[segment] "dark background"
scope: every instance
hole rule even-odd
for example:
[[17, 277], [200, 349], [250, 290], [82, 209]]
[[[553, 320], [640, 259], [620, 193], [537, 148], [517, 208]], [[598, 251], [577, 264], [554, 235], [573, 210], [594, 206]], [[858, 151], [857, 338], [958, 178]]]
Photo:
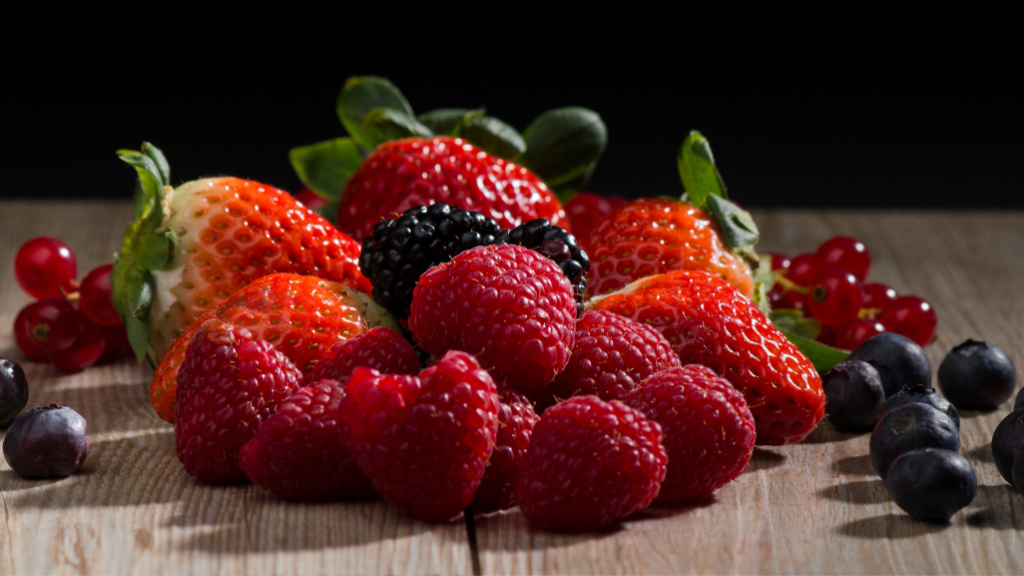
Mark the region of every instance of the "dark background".
[[376, 74], [390, 78], [419, 113], [438, 107], [482, 107], [521, 130], [545, 109], [579, 104], [599, 111], [608, 127], [610, 142], [588, 188], [628, 197], [682, 193], [674, 157], [688, 130], [696, 128], [709, 138], [731, 196], [746, 206], [855, 207], [1024, 208], [1023, 48], [1013, 14], [974, 12], [970, 14], [747, 14], [742, 24], [722, 15], [601, 13], [602, 21], [537, 25], [527, 18], [496, 28], [486, 15], [430, 25], [408, 15], [409, 32], [352, 16], [344, 23], [313, 13], [267, 25], [232, 20], [159, 22], [133, 14], [130, 25], [84, 13], [55, 20], [9, 19], [5, 26], [2, 135], [0, 142], [3, 197], [129, 198], [135, 175], [113, 152], [148, 140], [162, 148], [170, 160], [175, 184], [208, 175], [238, 175], [295, 191], [300, 186], [286, 157], [289, 148], [345, 134], [333, 106], [342, 83], [349, 75]]

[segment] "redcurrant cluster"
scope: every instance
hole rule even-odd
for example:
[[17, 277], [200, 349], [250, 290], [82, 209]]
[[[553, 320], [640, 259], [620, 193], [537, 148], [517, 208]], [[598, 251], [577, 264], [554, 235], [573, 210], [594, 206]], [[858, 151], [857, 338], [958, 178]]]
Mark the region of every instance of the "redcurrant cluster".
[[67, 373], [77, 372], [95, 364], [113, 361], [128, 354], [130, 347], [125, 328], [112, 303], [110, 276], [112, 264], [103, 265], [89, 272], [81, 282], [77, 282], [77, 261], [68, 246], [55, 238], [41, 237], [27, 241], [19, 250], [15, 260], [15, 276], [22, 289], [37, 300], [23, 308], [16, 317], [13, 328], [16, 345], [30, 360], [53, 363], [60, 370]]
[[836, 236], [821, 244], [815, 252], [801, 254], [792, 258], [769, 252], [777, 282], [769, 293], [771, 309], [796, 309], [819, 321], [823, 326], [817, 340], [841, 349], [852, 350], [872, 336], [886, 331], [901, 334], [923, 346], [930, 342], [936, 330], [937, 318], [930, 304], [917, 296], [898, 296], [894, 289], [882, 283], [865, 283], [871, 264], [871, 258], [863, 243], [851, 237]]

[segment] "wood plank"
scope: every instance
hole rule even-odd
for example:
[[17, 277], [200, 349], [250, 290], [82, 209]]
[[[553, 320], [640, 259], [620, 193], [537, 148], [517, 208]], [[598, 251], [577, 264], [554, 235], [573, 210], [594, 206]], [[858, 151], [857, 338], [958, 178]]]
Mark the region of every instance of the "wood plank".
[[[914, 522], [891, 501], [868, 459], [868, 435], [847, 435], [823, 424], [805, 443], [786, 447], [757, 448], [749, 472], [705, 501], [681, 510], [647, 510], [599, 534], [567, 535], [530, 531], [517, 510], [477, 518], [477, 534], [484, 573], [851, 573], [1024, 573], [1024, 544], [1019, 531], [1024, 525], [1024, 499], [1000, 477], [990, 457], [991, 432], [1011, 407], [1007, 404], [991, 414], [962, 413], [962, 452], [971, 460], [979, 477], [979, 496], [946, 527]], [[776, 210], [754, 212], [764, 238], [759, 249], [792, 254], [810, 250], [832, 235], [849, 234], [866, 242], [874, 262], [870, 278], [932, 301], [939, 317], [937, 340], [926, 349], [934, 371], [948, 349], [969, 337], [991, 341], [1005, 349], [1017, 366], [1024, 366], [1024, 305], [1019, 288], [1024, 285], [1024, 213], [971, 213]]]
[[[255, 486], [221, 488], [199, 485], [185, 473], [175, 458], [173, 429], [155, 416], [147, 400], [151, 370], [126, 361], [117, 365], [93, 368], [76, 375], [62, 375], [52, 366], [23, 362], [31, 387], [30, 406], [58, 402], [76, 408], [87, 420], [93, 448], [82, 472], [60, 481], [28, 481], [19, 477], [0, 461], [0, 493], [3, 521], [0, 525], [0, 573], [114, 574], [191, 573], [470, 573], [470, 552], [463, 523], [436, 525], [414, 521], [380, 502], [351, 504], [305, 505], [280, 502]], [[131, 211], [125, 202], [4, 202], [0, 215], [0, 317], [0, 355], [24, 359], [16, 349], [9, 329], [16, 314], [30, 299], [20, 291], [11, 272], [16, 250], [26, 239], [43, 234], [61, 238], [76, 252], [80, 274], [111, 260]]]

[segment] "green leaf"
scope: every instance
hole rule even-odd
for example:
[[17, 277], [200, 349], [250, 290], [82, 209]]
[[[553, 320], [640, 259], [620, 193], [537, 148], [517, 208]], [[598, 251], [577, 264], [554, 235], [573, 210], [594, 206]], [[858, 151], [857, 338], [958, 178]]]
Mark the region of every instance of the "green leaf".
[[382, 78], [373, 76], [348, 78], [337, 99], [336, 111], [345, 128], [353, 139], [363, 146], [372, 150], [376, 145], [367, 138], [362, 128], [366, 115], [374, 109], [383, 108], [402, 113], [409, 117], [413, 117], [412, 108], [398, 89], [388, 81]]
[[542, 178], [552, 190], [578, 189], [585, 185], [586, 181], [607, 145], [607, 128], [597, 113], [582, 107], [567, 107], [546, 112], [533, 121], [522, 134], [527, 150], [517, 159], [520, 163]]
[[329, 222], [335, 223], [340, 207], [339, 201], [332, 201], [317, 209], [316, 212], [318, 214]]
[[360, 128], [367, 146], [373, 148], [388, 141], [417, 136], [426, 137], [434, 136], [432, 131], [413, 117], [403, 112], [387, 108], [376, 108], [367, 113]]
[[471, 116], [467, 114], [461, 124], [456, 127], [458, 136], [491, 155], [510, 160], [525, 152], [527, 147], [523, 137], [513, 128], [499, 119], [489, 116]]
[[811, 339], [816, 339], [819, 335], [823, 326], [817, 319], [805, 317], [799, 310], [782, 309], [772, 311], [769, 316], [773, 324], [781, 331], [787, 332]]
[[171, 230], [166, 230], [160, 233], [149, 234], [141, 238], [136, 260], [138, 265], [148, 270], [160, 270], [171, 264], [177, 244], [177, 235]]
[[360, 165], [363, 159], [359, 146], [352, 138], [345, 137], [294, 148], [289, 153], [289, 158], [293, 167], [303, 184], [319, 196], [329, 201], [336, 201], [340, 198], [349, 178]]
[[696, 131], [691, 131], [681, 146], [677, 160], [678, 169], [686, 192], [688, 201], [698, 207], [703, 208], [709, 196], [717, 196], [721, 198], [727, 198], [726, 188], [714, 161], [710, 146], [706, 138]]
[[[455, 135], [455, 131], [456, 127], [463, 123], [466, 116], [477, 111], [461, 108], [442, 108], [427, 112], [418, 116], [417, 120], [431, 130], [434, 134]], [[481, 115], [484, 112], [479, 111]]]
[[734, 252], [756, 262], [758, 258], [754, 252], [753, 247], [759, 239], [759, 231], [750, 214], [733, 203], [716, 195], [707, 196], [707, 206], [717, 224], [724, 243]]
[[785, 330], [780, 330], [812, 363], [818, 372], [824, 372], [830, 369], [837, 364], [844, 361], [848, 358], [849, 353], [820, 343], [796, 334], [786, 332]]
[[141, 147], [142, 153], [151, 159], [158, 169], [157, 173], [160, 177], [161, 184], [164, 186], [170, 186], [170, 167], [168, 162], [160, 149], [148, 142], [144, 142]]

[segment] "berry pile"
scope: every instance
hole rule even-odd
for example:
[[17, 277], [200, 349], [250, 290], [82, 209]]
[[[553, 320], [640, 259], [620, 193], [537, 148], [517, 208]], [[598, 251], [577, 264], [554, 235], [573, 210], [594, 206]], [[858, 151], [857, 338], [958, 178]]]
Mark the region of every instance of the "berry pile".
[[81, 282], [77, 281], [77, 262], [70, 248], [58, 239], [40, 237], [28, 241], [19, 248], [15, 261], [15, 276], [22, 289], [37, 300], [23, 308], [16, 317], [13, 328], [14, 336], [18, 348], [31, 360], [52, 363], [63, 372], [73, 373], [98, 363], [113, 361], [130, 353], [127, 333], [111, 301], [111, 264], [103, 265], [89, 272]]
[[771, 309], [795, 309], [819, 321], [823, 327], [817, 340], [844, 350], [852, 350], [871, 337], [882, 332], [893, 332], [907, 337], [923, 347], [934, 337], [937, 324], [935, 312], [927, 301], [912, 295], [899, 296], [894, 289], [882, 283], [865, 283], [871, 264], [870, 255], [862, 242], [848, 236], [836, 236], [822, 243], [814, 253], [802, 253], [792, 258], [768, 252], [776, 281], [768, 296]]

